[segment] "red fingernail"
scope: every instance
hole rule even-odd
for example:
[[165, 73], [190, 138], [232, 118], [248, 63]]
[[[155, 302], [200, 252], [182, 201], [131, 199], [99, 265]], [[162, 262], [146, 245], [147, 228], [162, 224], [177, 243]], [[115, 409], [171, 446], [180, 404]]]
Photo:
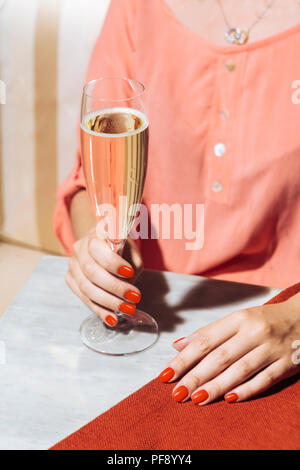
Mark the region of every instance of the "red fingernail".
[[166, 383], [170, 380], [172, 379], [175, 374], [175, 372], [173, 368], [169, 367], [164, 370], [163, 370], [159, 376], [159, 380], [160, 378], [161, 382]]
[[125, 294], [124, 296], [126, 299], [135, 303], [139, 303], [141, 299], [141, 294], [132, 290], [128, 290]]
[[132, 315], [135, 313], [136, 307], [135, 305], [124, 302], [120, 304], [119, 309], [122, 312], [127, 314]]
[[128, 278], [132, 278], [134, 275], [134, 269], [125, 265], [119, 267], [118, 272], [119, 275]]
[[172, 394], [174, 399], [179, 402], [180, 402], [186, 398], [188, 396], [189, 392], [186, 386], [181, 386], [174, 390]]
[[108, 323], [111, 327], [116, 326], [114, 325], [118, 322], [117, 321], [112, 315], [107, 315], [107, 317], [105, 319], [106, 323]]
[[224, 398], [227, 403], [231, 403], [235, 402], [238, 398], [238, 395], [235, 393], [229, 393], [224, 396]]
[[194, 393], [191, 397], [192, 401], [196, 404], [202, 403], [203, 402], [207, 400], [209, 396], [206, 390], [201, 390], [199, 391]]
[[181, 341], [187, 337], [182, 337], [173, 342], [173, 344], [177, 343]]

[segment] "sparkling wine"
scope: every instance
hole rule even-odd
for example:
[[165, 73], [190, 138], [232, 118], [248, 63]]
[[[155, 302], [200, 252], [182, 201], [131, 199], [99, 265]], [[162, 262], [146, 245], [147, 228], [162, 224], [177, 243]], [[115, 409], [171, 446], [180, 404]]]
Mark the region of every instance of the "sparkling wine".
[[[107, 237], [114, 244], [118, 244], [127, 237], [135, 217], [142, 196], [146, 173], [148, 145], [148, 121], [146, 116], [140, 111], [130, 108], [108, 108], [94, 111], [84, 116], [81, 123], [81, 143], [83, 168], [89, 195], [99, 222], [103, 217], [102, 204], [109, 204], [114, 208], [116, 217], [113, 222], [114, 230], [114, 236]], [[112, 217], [112, 212], [106, 212], [106, 217]]]

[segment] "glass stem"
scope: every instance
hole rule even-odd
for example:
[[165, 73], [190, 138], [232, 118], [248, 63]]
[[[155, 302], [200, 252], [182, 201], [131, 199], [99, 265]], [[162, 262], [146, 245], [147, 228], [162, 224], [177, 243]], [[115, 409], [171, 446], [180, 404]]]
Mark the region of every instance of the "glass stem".
[[[122, 240], [122, 241], [118, 243], [114, 243], [109, 240], [107, 240], [109, 245], [113, 252], [114, 252], [122, 256], [122, 254], [124, 249], [125, 241], [127, 240]], [[118, 319], [118, 324], [122, 323], [126, 321], [126, 319], [122, 313], [118, 311], [113, 312], [115, 313]]]
[[122, 241], [118, 243], [114, 243], [109, 240], [107, 240], [108, 243], [113, 252], [114, 252], [122, 256], [123, 251], [125, 243], [126, 240], [122, 240]]

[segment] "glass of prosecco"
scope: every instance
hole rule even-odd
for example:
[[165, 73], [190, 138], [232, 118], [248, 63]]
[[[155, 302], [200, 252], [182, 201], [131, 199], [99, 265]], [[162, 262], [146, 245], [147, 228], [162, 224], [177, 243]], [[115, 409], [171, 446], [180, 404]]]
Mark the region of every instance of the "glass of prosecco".
[[[140, 82], [128, 78], [106, 77], [91, 81], [84, 86], [81, 107], [81, 152], [83, 168], [88, 194], [98, 222], [96, 231], [100, 239], [104, 238], [112, 250], [122, 255], [123, 247], [131, 229], [140, 205], [146, 176], [148, 149], [148, 120], [145, 113], [143, 97], [145, 88]], [[86, 346], [100, 353], [111, 355], [125, 355], [142, 351], [153, 345], [158, 337], [158, 327], [156, 321], [148, 314], [137, 309], [133, 316], [117, 312], [118, 321], [115, 327], [109, 327], [94, 313], [87, 317], [82, 324], [80, 329], [83, 342]]]

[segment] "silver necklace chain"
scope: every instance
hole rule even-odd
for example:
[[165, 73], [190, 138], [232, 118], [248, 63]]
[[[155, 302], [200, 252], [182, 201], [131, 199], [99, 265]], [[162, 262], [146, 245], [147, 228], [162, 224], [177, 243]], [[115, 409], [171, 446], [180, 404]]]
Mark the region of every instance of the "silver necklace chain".
[[257, 17], [253, 23], [252, 23], [246, 31], [240, 28], [234, 28], [230, 25], [228, 20], [223, 6], [220, 0], [216, 0], [217, 3], [220, 9], [225, 23], [227, 27], [227, 31], [225, 33], [225, 37], [228, 42], [232, 44], [241, 45], [248, 41], [248, 37], [250, 32], [259, 21], [261, 21], [266, 14], [273, 6], [276, 0], [270, 0], [266, 7], [262, 11]]

